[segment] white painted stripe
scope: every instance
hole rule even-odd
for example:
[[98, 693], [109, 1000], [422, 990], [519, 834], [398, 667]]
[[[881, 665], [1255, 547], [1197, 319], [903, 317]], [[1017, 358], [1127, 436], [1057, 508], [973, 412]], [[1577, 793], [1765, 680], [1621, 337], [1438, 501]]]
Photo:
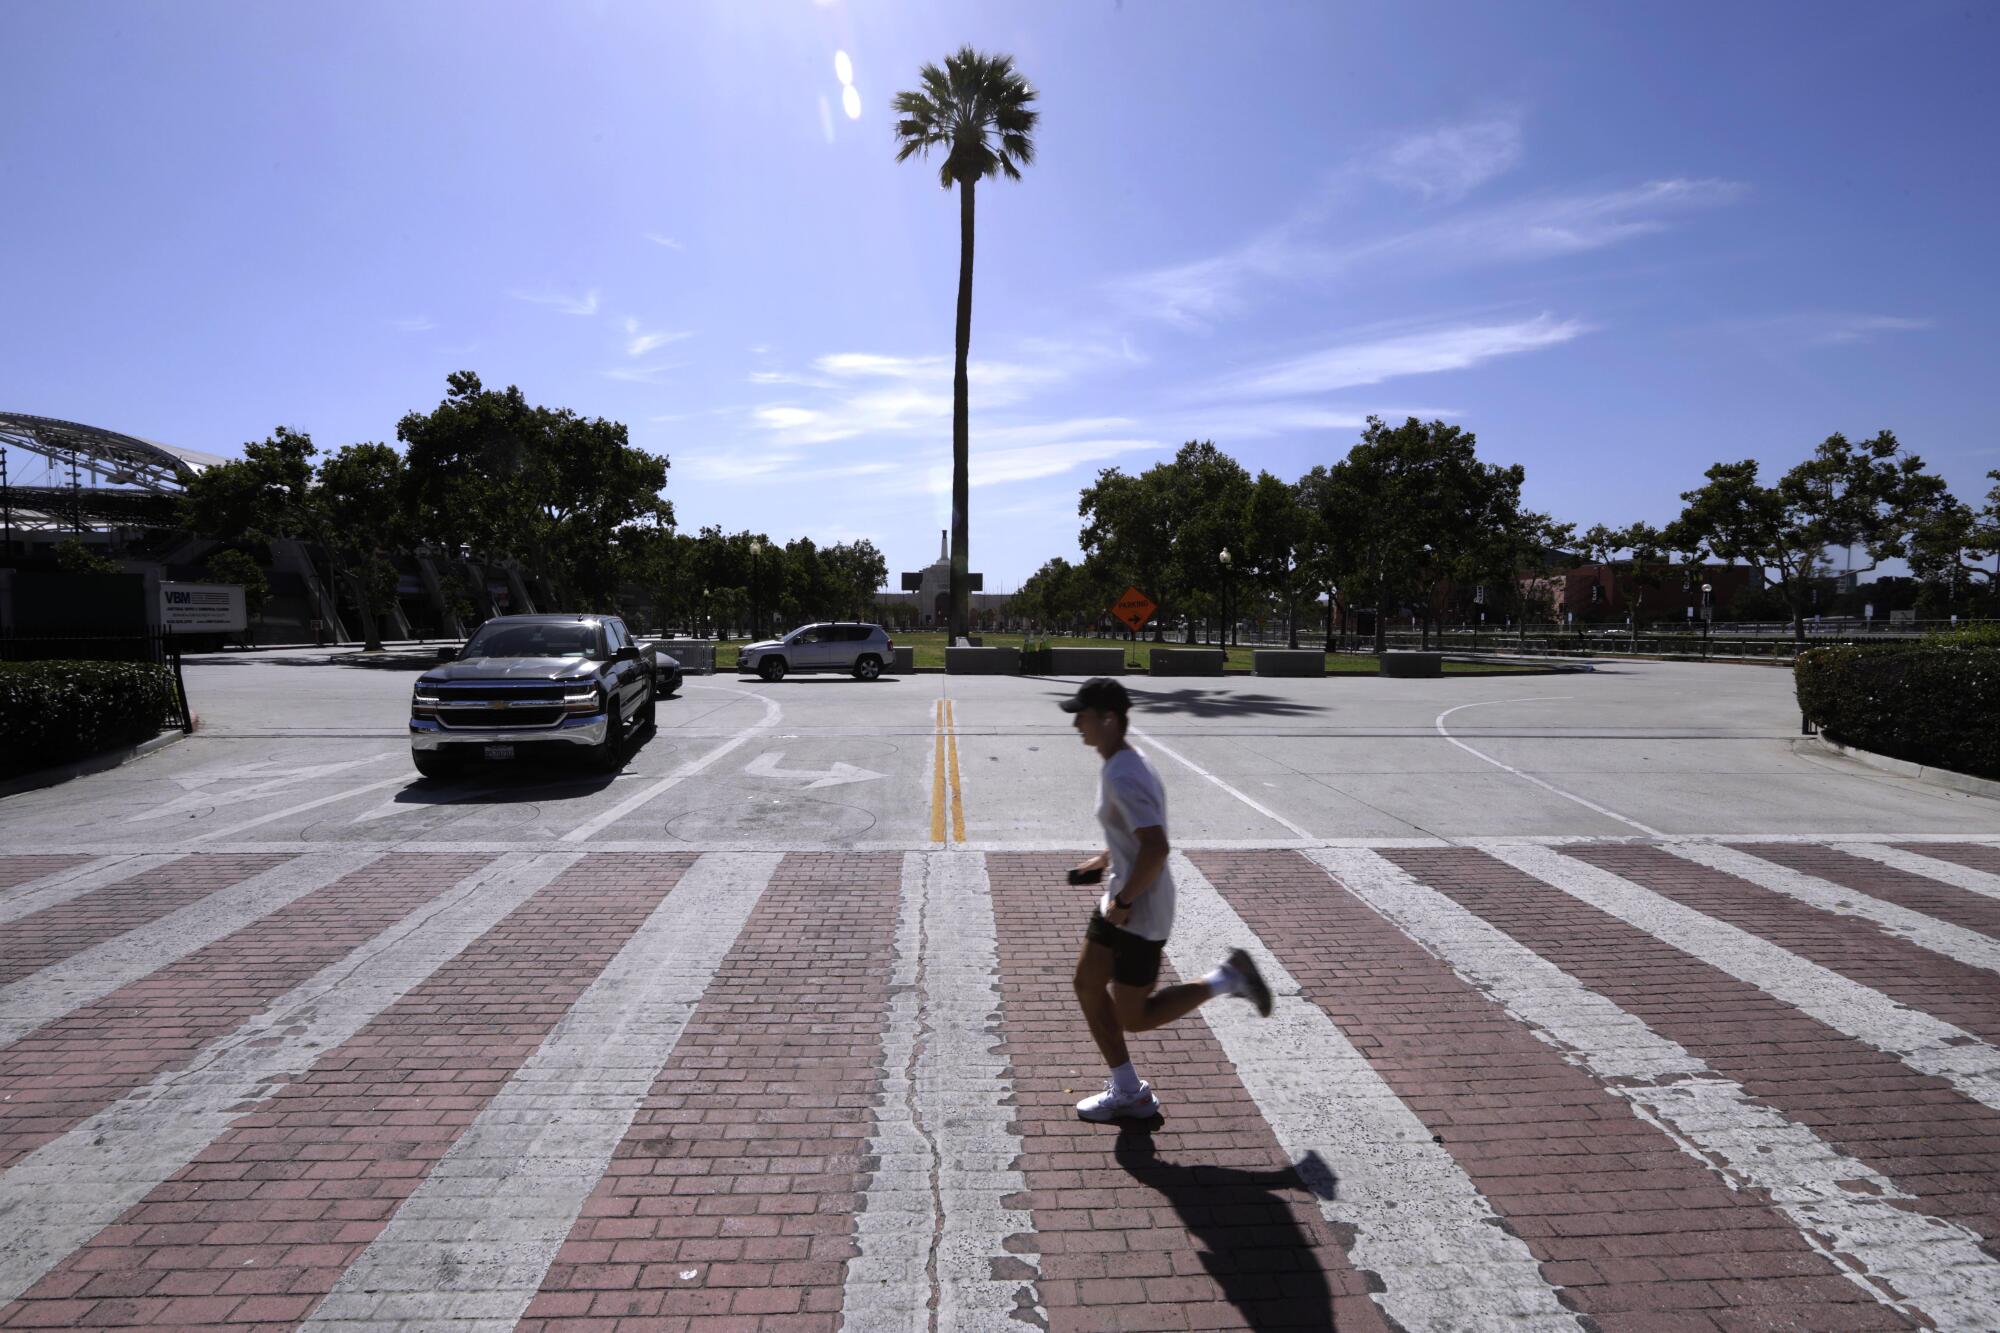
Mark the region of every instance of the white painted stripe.
[[2000, 1264], [1983, 1251], [1980, 1238], [1963, 1226], [1904, 1207], [1915, 1198], [1883, 1175], [1753, 1098], [1743, 1087], [1473, 913], [1372, 851], [1329, 849], [1311, 855], [1347, 889], [1453, 968], [1459, 977], [1503, 1006], [1509, 1014], [1623, 1098], [1703, 1167], [1719, 1173], [1730, 1188], [1763, 1190], [1815, 1250], [1877, 1300], [1915, 1318], [1926, 1314], [1941, 1328], [1979, 1329], [2000, 1305]]
[[123, 854], [101, 854], [91, 862], [18, 885], [0, 897], [0, 925], [66, 902], [102, 888], [136, 877], [179, 858], [181, 854], [134, 854], [127, 848]]
[[731, 693], [758, 700], [765, 707], [762, 718], [717, 747], [696, 759], [684, 763], [672, 773], [604, 811], [564, 835], [562, 841], [566, 844], [575, 844], [586, 840], [678, 784], [696, 775], [763, 732], [775, 726], [783, 712], [778, 702], [751, 691], [730, 689], [726, 687], [702, 685], [687, 688]]
[[1506, 1328], [1576, 1330], [1583, 1325], [1558, 1300], [1525, 1242], [1506, 1230], [1463, 1169], [1319, 1006], [1302, 995], [1298, 984], [1194, 865], [1178, 851], [1173, 858], [1178, 916], [1166, 953], [1182, 977], [1198, 977], [1235, 946], [1249, 951], [1274, 994], [1273, 1014], [1262, 1020], [1249, 1005], [1226, 1000], [1200, 1009], [1282, 1147], [1296, 1160], [1314, 1152], [1332, 1168], [1339, 1188], [1319, 1206], [1330, 1222], [1355, 1230], [1348, 1257], [1358, 1269], [1375, 1274], [1385, 1287], [1373, 1298], [1400, 1326], [1411, 1329]]
[[1229, 794], [1265, 818], [1289, 830], [1299, 838], [1311, 841], [1314, 837], [1308, 830], [1265, 806], [1226, 781], [1195, 763], [1142, 729], [1133, 726], [1128, 734], [1144, 741], [1145, 745], [1166, 754], [1191, 771]]
[[448, 898], [423, 905], [346, 957], [333, 962], [206, 1051], [192, 1067], [163, 1074], [34, 1152], [0, 1175], [0, 1230], [11, 1237], [0, 1249], [0, 1305], [16, 1298], [63, 1258], [136, 1204], [225, 1132], [247, 1106], [261, 1103], [271, 1084], [297, 1078], [581, 858], [573, 852], [534, 856], [505, 856], [460, 883]]
[[512, 1329], [519, 1320], [665, 1064], [707, 987], [783, 858], [776, 853], [724, 853], [705, 856], [688, 870], [528, 1059], [457, 1139], [302, 1327], [315, 1331], [408, 1321], [423, 1329]]
[[1035, 1256], [1010, 1254], [1005, 1240], [1033, 1229], [1030, 1213], [1003, 1205], [1006, 1196], [1026, 1189], [1025, 1177], [1012, 1165], [1024, 1148], [1012, 1125], [1012, 1077], [994, 1034], [1001, 1019], [996, 927], [983, 855], [955, 851], [905, 855], [888, 1025], [883, 1038], [882, 1080], [869, 1152], [879, 1161], [854, 1224], [860, 1254], [848, 1264], [843, 1297], [844, 1327], [884, 1333], [961, 1333], [1047, 1323], [1033, 1277], [995, 1278], [995, 1264], [1020, 1264], [1039, 1272]]
[[1834, 1030], [1895, 1057], [1920, 1072], [1945, 1079], [1966, 1096], [2000, 1110], [2000, 1050], [1961, 1029], [1898, 1003], [1890, 997], [1727, 923], [1715, 919], [1603, 869], [1545, 848], [1481, 843], [1480, 850], [1780, 1000]]
[[[398, 776], [347, 789], [266, 814], [253, 819], [186, 839], [184, 845], [195, 845], [230, 837], [264, 825], [331, 804], [394, 785], [407, 785], [412, 779], [405, 776]], [[282, 849], [290, 850], [287, 843]]]
[[1514, 776], [1610, 819], [1625, 824], [1648, 836], [1665, 837], [1661, 832], [1626, 816], [1554, 785], [1540, 778], [1509, 765], [1453, 737], [1444, 726], [1445, 719], [1454, 713], [1470, 708], [1492, 705], [1529, 702], [1538, 703], [1565, 699], [1570, 696], [1539, 696], [1541, 697], [1483, 701], [1460, 705], [1443, 711], [1434, 720], [1434, 727], [1438, 734], [1463, 751]]
[[1927, 856], [1885, 843], [1843, 842], [1833, 844], [1835, 849], [1872, 860], [1891, 867], [1947, 884], [1989, 898], [2000, 899], [2000, 874], [1991, 873], [1938, 857]]
[[169, 965], [377, 859], [379, 851], [351, 851], [300, 856], [87, 949], [0, 988], [0, 1047], [13, 1043], [39, 1027]]
[[1666, 849], [1683, 859], [1736, 877], [1834, 915], [1856, 917], [1870, 921], [1889, 934], [1969, 966], [2000, 972], [2000, 940], [1733, 848], [1710, 845], [1676, 845]]
[[216, 790], [212, 784], [223, 777], [240, 780], [275, 766], [269, 762], [243, 766], [216, 765], [207, 770], [214, 775], [195, 788], [171, 800], [126, 818], [125, 823], [142, 823], [181, 815], [191, 811], [208, 811], [253, 801], [290, 787], [325, 781], [337, 773], [378, 763], [396, 756], [389, 753], [379, 753], [367, 757], [318, 765], [282, 769], [267, 779], [229, 790]]

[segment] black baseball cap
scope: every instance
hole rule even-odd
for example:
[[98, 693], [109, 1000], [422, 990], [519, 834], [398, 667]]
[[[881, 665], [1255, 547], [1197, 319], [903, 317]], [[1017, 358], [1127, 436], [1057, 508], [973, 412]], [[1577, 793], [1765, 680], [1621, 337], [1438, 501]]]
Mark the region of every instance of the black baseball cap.
[[1065, 712], [1076, 713], [1087, 709], [1093, 711], [1111, 711], [1123, 715], [1129, 712], [1131, 705], [1130, 697], [1121, 683], [1112, 678], [1096, 677], [1083, 682], [1072, 697], [1063, 701], [1060, 706]]

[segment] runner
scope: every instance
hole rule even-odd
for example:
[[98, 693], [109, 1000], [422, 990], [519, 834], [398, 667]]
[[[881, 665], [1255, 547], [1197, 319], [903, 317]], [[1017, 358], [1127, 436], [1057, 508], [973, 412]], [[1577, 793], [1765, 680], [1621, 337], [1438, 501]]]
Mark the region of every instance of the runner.
[[1152, 1117], [1161, 1109], [1150, 1084], [1139, 1078], [1131, 1062], [1123, 1034], [1154, 1029], [1175, 1021], [1216, 996], [1235, 995], [1252, 1001], [1262, 1017], [1271, 1014], [1271, 995], [1249, 954], [1238, 948], [1202, 980], [1153, 990], [1175, 914], [1175, 889], [1168, 864], [1164, 790], [1147, 759], [1126, 744], [1130, 699], [1122, 684], [1110, 678], [1092, 678], [1061, 704], [1085, 742], [1103, 757], [1096, 812], [1105, 834], [1106, 850], [1082, 862], [1069, 873], [1072, 884], [1107, 884], [1090, 919], [1074, 977], [1075, 992], [1093, 1037], [1111, 1070], [1103, 1092], [1078, 1102], [1077, 1115], [1089, 1121]]

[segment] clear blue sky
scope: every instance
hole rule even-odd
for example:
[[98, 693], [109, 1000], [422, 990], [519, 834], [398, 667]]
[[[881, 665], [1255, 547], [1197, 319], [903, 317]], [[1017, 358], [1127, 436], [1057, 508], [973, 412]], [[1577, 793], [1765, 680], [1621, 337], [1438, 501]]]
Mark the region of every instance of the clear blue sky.
[[[1038, 161], [1024, 180], [980, 189], [973, 345], [973, 566], [1009, 588], [1051, 554], [1075, 554], [1077, 490], [1103, 465], [1139, 469], [1195, 437], [1287, 478], [1346, 452], [1364, 415], [1442, 414], [1476, 432], [1488, 460], [1526, 464], [1530, 503], [1581, 523], [1667, 519], [1710, 462], [1747, 456], [1788, 467], [1828, 433], [1893, 430], [1969, 499], [2000, 460], [1995, 414], [1997, 152], [1990, 86], [2000, 7], [1989, 3], [1679, 5], [1006, 3], [62, 3], [0, 5], [8, 77], [0, 102], [1, 407], [76, 419], [223, 455], [285, 423], [327, 446], [392, 437], [399, 415], [436, 404], [451, 369], [630, 426], [635, 443], [672, 456], [668, 491], [682, 523], [877, 542], [896, 571], [929, 562], [946, 519], [957, 208], [923, 165], [894, 163], [889, 98], [961, 42], [1012, 53], [1042, 95]], [[860, 115], [849, 118], [835, 63], [846, 52]]]

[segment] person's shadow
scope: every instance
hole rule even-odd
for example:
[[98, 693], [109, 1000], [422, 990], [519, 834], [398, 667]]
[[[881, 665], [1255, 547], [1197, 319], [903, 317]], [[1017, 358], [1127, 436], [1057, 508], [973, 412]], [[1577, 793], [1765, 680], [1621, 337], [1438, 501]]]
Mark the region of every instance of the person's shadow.
[[1137, 1181], [1163, 1194], [1201, 1248], [1198, 1257], [1253, 1330], [1334, 1331], [1331, 1294], [1317, 1251], [1302, 1230], [1285, 1195], [1301, 1190], [1329, 1200], [1337, 1191], [1337, 1179], [1318, 1153], [1311, 1152], [1296, 1166], [1257, 1172], [1211, 1165], [1182, 1165], [1159, 1158], [1152, 1134], [1158, 1122], [1137, 1122], [1122, 1127], [1113, 1152], [1120, 1166]]

